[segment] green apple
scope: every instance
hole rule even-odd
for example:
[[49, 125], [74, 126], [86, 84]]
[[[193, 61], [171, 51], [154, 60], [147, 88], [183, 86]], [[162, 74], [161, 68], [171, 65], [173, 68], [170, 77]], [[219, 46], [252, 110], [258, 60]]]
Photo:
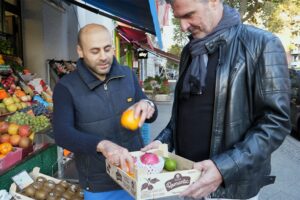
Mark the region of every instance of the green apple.
[[0, 103], [0, 108], [5, 108], [5, 104], [4, 103]]
[[18, 110], [17, 104], [16, 106], [13, 102], [13, 104], [6, 105], [8, 106], [6, 107], [9, 112], [14, 112]]
[[3, 99], [3, 103], [7, 106], [14, 103], [14, 101], [12, 97], [8, 97]]
[[20, 99], [18, 97], [14, 96], [12, 97], [15, 103], [19, 103], [20, 101]]

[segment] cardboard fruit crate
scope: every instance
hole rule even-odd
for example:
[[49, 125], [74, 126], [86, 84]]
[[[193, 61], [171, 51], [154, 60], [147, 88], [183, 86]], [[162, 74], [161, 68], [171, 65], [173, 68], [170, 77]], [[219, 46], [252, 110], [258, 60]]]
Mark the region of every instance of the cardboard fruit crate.
[[[10, 187], [9, 192], [15, 199], [22, 200], [33, 200], [35, 199], [26, 196], [20, 193], [18, 192], [20, 192], [16, 184], [14, 183], [12, 183]], [[34, 180], [38, 177], [40, 176], [46, 178], [48, 180], [52, 180], [56, 184], [60, 182], [62, 180], [40, 173], [40, 169], [39, 167], [35, 167], [30, 174], [31, 178]], [[28, 183], [29, 186], [32, 183]]]
[[[200, 176], [201, 172], [193, 168], [194, 162], [184, 158], [176, 155], [167, 151], [167, 145], [163, 145], [157, 150], [150, 151], [156, 154], [163, 157], [168, 157], [176, 160], [177, 164], [177, 170], [172, 172], [164, 171], [158, 174], [148, 174], [142, 169], [136, 169], [133, 176], [128, 175], [127, 173], [118, 167], [110, 164], [106, 160], [106, 169], [108, 174], [124, 189], [129, 193], [136, 199], [139, 200], [154, 199], [164, 197], [176, 196], [186, 189], [190, 185], [196, 181]], [[141, 156], [144, 152], [137, 151], [135, 152], [131, 152], [131, 156], [137, 157]]]
[[14, 147], [13, 151], [9, 152], [4, 158], [0, 159], [0, 171], [3, 171], [7, 169], [19, 161], [22, 160], [22, 148]]

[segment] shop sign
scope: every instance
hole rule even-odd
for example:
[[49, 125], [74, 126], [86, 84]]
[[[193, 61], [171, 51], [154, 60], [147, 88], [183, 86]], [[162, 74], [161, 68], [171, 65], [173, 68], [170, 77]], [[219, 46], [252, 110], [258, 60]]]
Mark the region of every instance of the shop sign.
[[148, 57], [148, 51], [144, 50], [138, 50], [138, 59], [147, 59]]

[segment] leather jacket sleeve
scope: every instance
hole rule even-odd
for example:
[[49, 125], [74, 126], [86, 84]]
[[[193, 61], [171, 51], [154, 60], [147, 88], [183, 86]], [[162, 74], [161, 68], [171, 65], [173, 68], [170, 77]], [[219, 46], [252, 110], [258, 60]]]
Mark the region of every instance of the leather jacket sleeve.
[[160, 133], [154, 140], [158, 140], [162, 142], [163, 143], [168, 144], [168, 151], [171, 152], [174, 150], [173, 133], [174, 128], [173, 130], [173, 128], [175, 124], [173, 122], [173, 118], [172, 116], [168, 124]]
[[211, 158], [216, 165], [222, 175], [223, 179], [225, 185], [231, 184], [238, 179], [241, 180], [246, 174], [254, 176], [256, 170], [260, 168], [263, 163], [270, 158], [272, 152], [276, 150], [282, 143], [285, 138], [290, 132], [290, 122], [289, 118], [290, 108], [290, 83], [285, 52], [280, 41], [277, 37], [269, 37], [260, 48], [263, 49], [252, 58], [254, 70], [253, 74], [251, 78], [254, 83], [253, 94], [253, 111], [251, 115], [252, 120], [251, 125], [247, 130], [242, 140], [234, 145], [232, 148], [220, 154], [216, 155]]

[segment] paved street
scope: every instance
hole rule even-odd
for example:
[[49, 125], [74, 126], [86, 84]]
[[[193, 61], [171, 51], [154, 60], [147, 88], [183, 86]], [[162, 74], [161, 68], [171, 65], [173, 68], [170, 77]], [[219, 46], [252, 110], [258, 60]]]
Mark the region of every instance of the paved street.
[[[260, 195], [260, 200], [299, 200], [300, 198], [300, 142], [292, 137], [288, 136], [284, 142], [278, 150], [273, 153], [272, 158], [272, 174], [277, 176], [275, 184], [270, 185], [263, 188]], [[151, 136], [152, 139], [158, 134], [161, 129], [165, 127], [168, 122], [169, 121], [172, 103], [168, 102], [157, 102], [159, 112], [158, 119], [150, 126]], [[175, 200], [180, 198], [164, 198], [164, 200]]]

